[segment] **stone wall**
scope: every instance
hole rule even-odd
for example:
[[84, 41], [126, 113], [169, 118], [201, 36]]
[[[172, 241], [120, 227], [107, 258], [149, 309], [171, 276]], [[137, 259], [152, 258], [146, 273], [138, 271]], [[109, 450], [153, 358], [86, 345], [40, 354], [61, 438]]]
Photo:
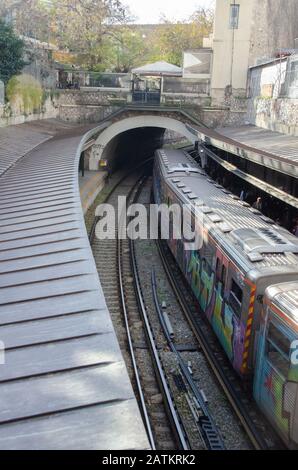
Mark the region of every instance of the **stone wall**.
[[56, 82], [56, 66], [52, 58], [52, 51], [55, 47], [32, 38], [22, 37], [25, 43], [25, 50], [24, 59], [27, 65], [23, 69], [21, 74], [16, 78], [21, 80], [27, 77], [33, 77], [32, 81], [42, 88], [42, 96], [40, 96], [39, 104], [32, 106], [26, 106], [24, 100], [20, 93], [15, 93], [15, 97], [9, 103], [5, 97], [5, 91], [2, 82], [0, 84], [0, 127], [9, 125], [20, 124], [28, 121], [52, 118], [56, 118], [59, 113], [59, 105], [56, 99], [56, 94], [55, 90]]
[[177, 93], [162, 93], [161, 96], [161, 103], [166, 105], [173, 106], [181, 107], [189, 105], [204, 106], [208, 106], [210, 103], [210, 97], [206, 96], [200, 96], [193, 94], [194, 95], [189, 94]]
[[199, 121], [204, 125], [211, 128], [222, 127], [235, 126], [239, 126], [244, 125], [247, 121], [247, 116], [246, 109], [247, 108], [243, 109], [243, 104], [241, 101], [241, 107], [238, 108], [234, 106], [233, 108], [229, 107], [210, 107], [212, 106], [202, 107], [194, 106], [190, 108], [184, 108], [189, 114]]
[[31, 75], [40, 83], [43, 89], [54, 89], [56, 86], [57, 74], [56, 69], [56, 65], [52, 58], [52, 49], [55, 47], [31, 38], [23, 37], [25, 44], [25, 55], [24, 59], [27, 64], [23, 69], [22, 73]]
[[298, 136], [298, 99], [279, 98], [275, 99], [268, 99], [259, 97], [249, 99], [247, 119], [249, 123], [278, 132]]
[[[122, 91], [120, 92], [97, 90], [82, 89], [80, 90], [59, 90], [59, 95], [57, 100], [59, 105], [59, 116], [62, 120], [81, 123], [86, 122], [99, 122], [107, 117], [114, 112], [122, 109], [127, 100], [129, 100], [129, 92]], [[247, 100], [242, 97], [233, 96], [225, 106], [217, 108], [210, 107], [210, 98], [206, 97], [187, 99], [183, 96], [172, 94], [167, 97], [163, 104], [187, 111], [193, 117], [209, 127], [243, 125], [246, 120], [246, 110]], [[165, 107], [162, 109], [168, 114]]]
[[57, 101], [59, 106], [59, 116], [61, 120], [80, 123], [87, 122], [99, 122], [122, 107], [128, 101], [129, 92], [125, 90], [117, 90], [113, 89], [105, 90], [83, 89], [85, 90], [59, 90], [59, 93]]
[[229, 109], [219, 109], [205, 108], [200, 111], [200, 119], [203, 124], [210, 128], [235, 126], [235, 127], [243, 125], [246, 123], [246, 113], [233, 111]]
[[248, 122], [255, 125], [275, 131], [293, 135], [298, 135], [298, 72], [297, 70], [298, 56], [293, 54], [291, 57], [280, 60], [275, 60], [265, 64], [250, 68], [249, 75], [249, 85], [248, 89], [249, 93], [247, 117]]
[[129, 91], [121, 89], [103, 89], [83, 88], [79, 90], [58, 90], [59, 106], [85, 106], [89, 105], [96, 106], [107, 106], [120, 103], [126, 103], [128, 100]]
[[120, 106], [111, 106], [107, 105], [97, 106], [91, 106], [80, 105], [82, 106], [61, 105], [59, 108], [59, 118], [64, 121], [79, 123], [92, 123], [99, 122], [103, 120], [113, 113], [122, 108]]
[[255, 65], [257, 60], [261, 59], [274, 57], [275, 53], [281, 48], [289, 49], [294, 48], [294, 39], [298, 37], [298, 4], [297, 0], [255, 0], [251, 33], [250, 49], [249, 54], [249, 66]]
[[36, 120], [54, 118], [58, 117], [59, 113], [59, 108], [57, 103], [54, 97], [49, 94], [44, 100], [39, 110], [36, 110], [31, 113], [27, 114], [20, 111], [20, 109], [12, 107], [10, 103], [6, 103], [2, 107], [0, 103], [0, 127], [11, 125], [21, 124], [27, 122]]

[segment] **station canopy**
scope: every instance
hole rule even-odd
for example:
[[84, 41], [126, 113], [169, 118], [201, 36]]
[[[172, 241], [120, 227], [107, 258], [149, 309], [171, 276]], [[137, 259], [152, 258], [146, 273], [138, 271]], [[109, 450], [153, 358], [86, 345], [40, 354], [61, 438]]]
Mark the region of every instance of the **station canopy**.
[[132, 73], [141, 76], [139, 75], [148, 76], [182, 76], [182, 68], [179, 67], [173, 64], [171, 64], [165, 61], [159, 61], [149, 64], [147, 64], [143, 66], [136, 68], [132, 69]]

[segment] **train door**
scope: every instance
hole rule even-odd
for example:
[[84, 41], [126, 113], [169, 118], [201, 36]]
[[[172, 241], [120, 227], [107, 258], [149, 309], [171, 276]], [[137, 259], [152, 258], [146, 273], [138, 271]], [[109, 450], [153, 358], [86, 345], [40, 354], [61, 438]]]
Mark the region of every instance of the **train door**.
[[264, 413], [277, 429], [279, 433], [288, 444], [298, 445], [298, 366], [291, 363], [291, 346], [294, 336], [290, 328], [285, 324], [267, 307], [267, 314], [264, 321], [261, 324], [254, 381], [254, 396], [256, 401]]
[[216, 249], [210, 239], [204, 239], [203, 245], [201, 249], [198, 254], [201, 260], [200, 265], [200, 289], [198, 299], [200, 305], [203, 311], [206, 315], [209, 318], [214, 306], [212, 301], [213, 299], [215, 272]]
[[211, 323], [215, 332], [219, 339], [226, 353], [231, 361], [233, 360], [233, 326], [232, 313], [227, 304], [227, 299], [228, 289], [227, 289], [229, 266], [229, 262], [223, 253], [217, 250], [216, 256], [215, 273], [215, 287], [214, 291], [215, 301], [211, 319]]
[[245, 329], [246, 325], [243, 323], [242, 314], [245, 310], [244, 305], [246, 305], [246, 293], [243, 274], [235, 268], [235, 266], [230, 262], [229, 264], [226, 285], [224, 309], [223, 315], [225, 327], [224, 332], [225, 346], [234, 368], [238, 373], [242, 374], [243, 356], [245, 348], [244, 340], [245, 334]]

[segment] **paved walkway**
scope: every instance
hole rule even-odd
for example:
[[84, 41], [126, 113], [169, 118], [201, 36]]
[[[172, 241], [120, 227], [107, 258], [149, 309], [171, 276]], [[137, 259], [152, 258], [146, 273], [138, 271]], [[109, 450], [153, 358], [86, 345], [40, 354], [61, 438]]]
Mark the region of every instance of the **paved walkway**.
[[15, 164], [0, 177], [0, 340], [5, 344], [5, 363], [0, 365], [0, 449], [139, 449], [149, 447], [141, 418], [103, 295], [85, 228], [77, 182], [78, 174], [79, 148], [84, 130], [65, 130], [32, 150], [19, 160], [15, 154]]
[[85, 170], [83, 178], [80, 172], [79, 181], [80, 193], [83, 211], [84, 215], [85, 214], [94, 201], [96, 197], [101, 190], [104, 186], [106, 176], [108, 172], [100, 171], [91, 171]]

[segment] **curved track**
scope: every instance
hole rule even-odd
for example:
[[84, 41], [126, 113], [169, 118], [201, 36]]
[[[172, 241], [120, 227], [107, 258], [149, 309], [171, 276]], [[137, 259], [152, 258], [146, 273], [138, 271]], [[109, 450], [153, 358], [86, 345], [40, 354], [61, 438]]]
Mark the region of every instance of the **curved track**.
[[[158, 347], [155, 342], [150, 326], [143, 300], [138, 275], [133, 242], [118, 236], [116, 240], [97, 240], [95, 235], [98, 218], [96, 218], [90, 233], [90, 240], [105, 295], [114, 323], [123, 354], [125, 356], [132, 382], [136, 393], [139, 397], [139, 405], [152, 449], [189, 449], [182, 426], [171, 395], [158, 353]], [[144, 177], [134, 170], [134, 172], [124, 175], [112, 189], [104, 202], [116, 205], [118, 195], [126, 195], [130, 203], [136, 201]], [[118, 316], [121, 311], [123, 316]]]

